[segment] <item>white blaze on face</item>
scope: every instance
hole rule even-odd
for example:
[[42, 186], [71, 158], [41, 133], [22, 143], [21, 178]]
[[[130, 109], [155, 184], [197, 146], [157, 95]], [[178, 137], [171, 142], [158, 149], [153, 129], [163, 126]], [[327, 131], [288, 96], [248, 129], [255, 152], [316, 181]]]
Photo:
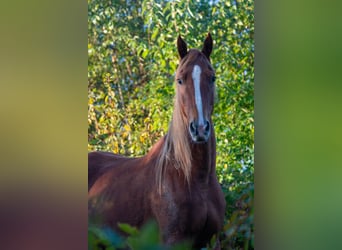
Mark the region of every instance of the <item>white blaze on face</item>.
[[195, 65], [193, 69], [192, 76], [194, 85], [195, 93], [195, 101], [198, 113], [198, 122], [200, 126], [205, 124], [204, 123], [203, 110], [201, 93], [200, 86], [200, 82], [201, 68], [197, 65]]

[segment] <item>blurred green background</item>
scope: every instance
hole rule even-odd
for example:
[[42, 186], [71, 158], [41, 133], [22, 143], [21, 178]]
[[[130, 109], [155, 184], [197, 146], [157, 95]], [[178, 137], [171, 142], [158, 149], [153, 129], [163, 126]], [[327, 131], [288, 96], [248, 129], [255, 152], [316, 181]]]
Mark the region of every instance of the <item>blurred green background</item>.
[[255, 179], [256, 240], [272, 249], [342, 249], [340, 236], [342, 231], [342, 197], [341, 193], [342, 167], [341, 161], [342, 143], [342, 129], [341, 103], [342, 83], [340, 75], [342, 34], [341, 27], [340, 3], [327, 4], [320, 1], [268, 1], [267, 4], [256, 5], [256, 64], [255, 113], [256, 143], [255, 160], [256, 164]]
[[0, 27], [1, 31], [0, 48], [0, 194], [0, 249], [26, 249], [30, 250], [51, 249], [87, 249], [87, 243], [87, 86], [87, 5], [81, 1], [0, 1]]
[[140, 156], [146, 154], [153, 144], [166, 134], [173, 110], [174, 84], [174, 76], [178, 62], [176, 43], [177, 36], [181, 35], [188, 44], [189, 48], [202, 48], [204, 40], [209, 30], [214, 40], [214, 46], [211, 58], [217, 77], [217, 97], [213, 118], [217, 141], [217, 174], [226, 197], [227, 204], [225, 226], [220, 236], [224, 249], [253, 248], [253, 243], [254, 146], [254, 23], [253, 0], [237, 1], [105, 1], [93, 0], [88, 2], [88, 151], [101, 150], [131, 156]]

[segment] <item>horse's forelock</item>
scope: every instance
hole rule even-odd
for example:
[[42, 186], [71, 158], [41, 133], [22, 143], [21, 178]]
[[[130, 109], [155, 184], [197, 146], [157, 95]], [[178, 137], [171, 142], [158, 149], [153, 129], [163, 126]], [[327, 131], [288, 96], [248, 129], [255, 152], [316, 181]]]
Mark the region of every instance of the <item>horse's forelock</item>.
[[177, 70], [181, 70], [187, 67], [189, 64], [192, 65], [195, 63], [193, 62], [204, 61], [209, 64], [211, 64], [210, 63], [206, 56], [200, 51], [196, 49], [190, 49], [186, 55], [186, 56], [182, 58], [180, 62]]

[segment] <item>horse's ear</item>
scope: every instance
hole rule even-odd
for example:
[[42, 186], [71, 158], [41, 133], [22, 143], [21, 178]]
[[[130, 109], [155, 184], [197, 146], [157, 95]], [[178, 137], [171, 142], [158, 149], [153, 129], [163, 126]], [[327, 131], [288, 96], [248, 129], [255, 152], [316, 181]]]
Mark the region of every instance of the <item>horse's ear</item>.
[[212, 51], [213, 43], [212, 37], [211, 36], [209, 32], [204, 42], [203, 48], [202, 49], [202, 53], [209, 59], [210, 55]]
[[187, 45], [183, 39], [182, 39], [180, 35], [179, 34], [177, 41], [177, 46], [179, 55], [181, 59], [184, 58], [187, 53]]

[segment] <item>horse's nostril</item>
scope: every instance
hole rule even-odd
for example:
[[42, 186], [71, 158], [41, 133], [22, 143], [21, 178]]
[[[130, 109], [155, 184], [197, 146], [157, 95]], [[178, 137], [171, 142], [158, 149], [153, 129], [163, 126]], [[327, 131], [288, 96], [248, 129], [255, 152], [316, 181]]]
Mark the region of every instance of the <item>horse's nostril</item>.
[[206, 121], [205, 126], [205, 130], [207, 133], [210, 129], [210, 125], [209, 121]]
[[190, 131], [194, 134], [196, 134], [197, 129], [196, 126], [194, 122], [191, 122], [190, 125]]

